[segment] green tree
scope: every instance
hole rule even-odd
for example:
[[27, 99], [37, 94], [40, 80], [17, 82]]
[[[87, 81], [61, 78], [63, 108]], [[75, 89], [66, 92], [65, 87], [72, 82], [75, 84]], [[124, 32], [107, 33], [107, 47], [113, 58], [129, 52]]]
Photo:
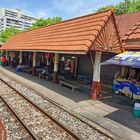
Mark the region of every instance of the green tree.
[[97, 12], [101, 12], [102, 11], [111, 9], [114, 10], [115, 14], [118, 15], [125, 14], [126, 13], [130, 13], [138, 11], [140, 11], [140, 0], [123, 0], [125, 1], [113, 6], [109, 6], [103, 7], [97, 10]]
[[35, 23], [34, 22], [31, 28], [30, 29], [38, 28], [39, 27], [53, 24], [58, 23], [62, 21], [62, 18], [58, 17], [55, 17], [51, 18], [43, 19], [45, 18], [38, 19]]
[[125, 0], [125, 1], [120, 3], [115, 6], [116, 11], [115, 9], [116, 16], [117, 15], [122, 15], [120, 14], [130, 13], [130, 10], [131, 8], [131, 12], [135, 12], [135, 9], [133, 9], [133, 5], [135, 4], [133, 0], [131, 3], [131, 0]]
[[17, 29], [13, 28], [6, 28], [5, 30], [0, 33], [0, 40], [1, 42], [5, 42], [13, 35], [20, 33], [21, 31]]
[[110, 6], [106, 6], [98, 9], [97, 12], [101, 12], [107, 10], [111, 10], [115, 11], [115, 7], [112, 5], [108, 5]]

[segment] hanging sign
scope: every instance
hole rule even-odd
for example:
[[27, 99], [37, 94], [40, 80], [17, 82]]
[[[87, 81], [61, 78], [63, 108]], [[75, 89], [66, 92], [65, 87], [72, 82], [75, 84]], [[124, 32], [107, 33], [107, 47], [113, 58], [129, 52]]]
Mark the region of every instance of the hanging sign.
[[50, 53], [46, 53], [45, 56], [47, 60], [50, 58]]

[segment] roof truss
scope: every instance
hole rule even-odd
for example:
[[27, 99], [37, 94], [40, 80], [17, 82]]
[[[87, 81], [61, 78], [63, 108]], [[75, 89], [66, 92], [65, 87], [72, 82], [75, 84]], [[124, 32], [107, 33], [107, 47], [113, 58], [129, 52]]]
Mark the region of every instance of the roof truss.
[[116, 53], [121, 51], [122, 50], [123, 50], [121, 46], [121, 43], [117, 27], [116, 28], [115, 18], [114, 20], [114, 15], [112, 14], [109, 18], [107, 22], [106, 22], [104, 26], [99, 33], [98, 36], [95, 41], [92, 47], [92, 49], [99, 50], [99, 51], [101, 50], [106, 52], [107, 51], [112, 52], [116, 52]]

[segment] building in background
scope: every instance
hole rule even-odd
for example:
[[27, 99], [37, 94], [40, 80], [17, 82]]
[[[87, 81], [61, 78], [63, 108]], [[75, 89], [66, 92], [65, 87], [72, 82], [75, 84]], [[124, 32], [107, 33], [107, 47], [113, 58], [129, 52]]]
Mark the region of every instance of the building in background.
[[24, 30], [27, 29], [32, 26], [32, 22], [33, 24], [37, 19], [26, 15], [19, 9], [10, 9], [0, 8], [0, 32], [6, 29], [6, 28], [13, 27], [20, 30]]

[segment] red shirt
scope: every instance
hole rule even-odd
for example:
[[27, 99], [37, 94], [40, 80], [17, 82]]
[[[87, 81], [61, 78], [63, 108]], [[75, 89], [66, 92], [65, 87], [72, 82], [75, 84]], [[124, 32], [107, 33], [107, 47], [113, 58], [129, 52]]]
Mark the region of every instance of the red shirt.
[[2, 57], [2, 61], [3, 63], [6, 62], [6, 58], [4, 57]]

